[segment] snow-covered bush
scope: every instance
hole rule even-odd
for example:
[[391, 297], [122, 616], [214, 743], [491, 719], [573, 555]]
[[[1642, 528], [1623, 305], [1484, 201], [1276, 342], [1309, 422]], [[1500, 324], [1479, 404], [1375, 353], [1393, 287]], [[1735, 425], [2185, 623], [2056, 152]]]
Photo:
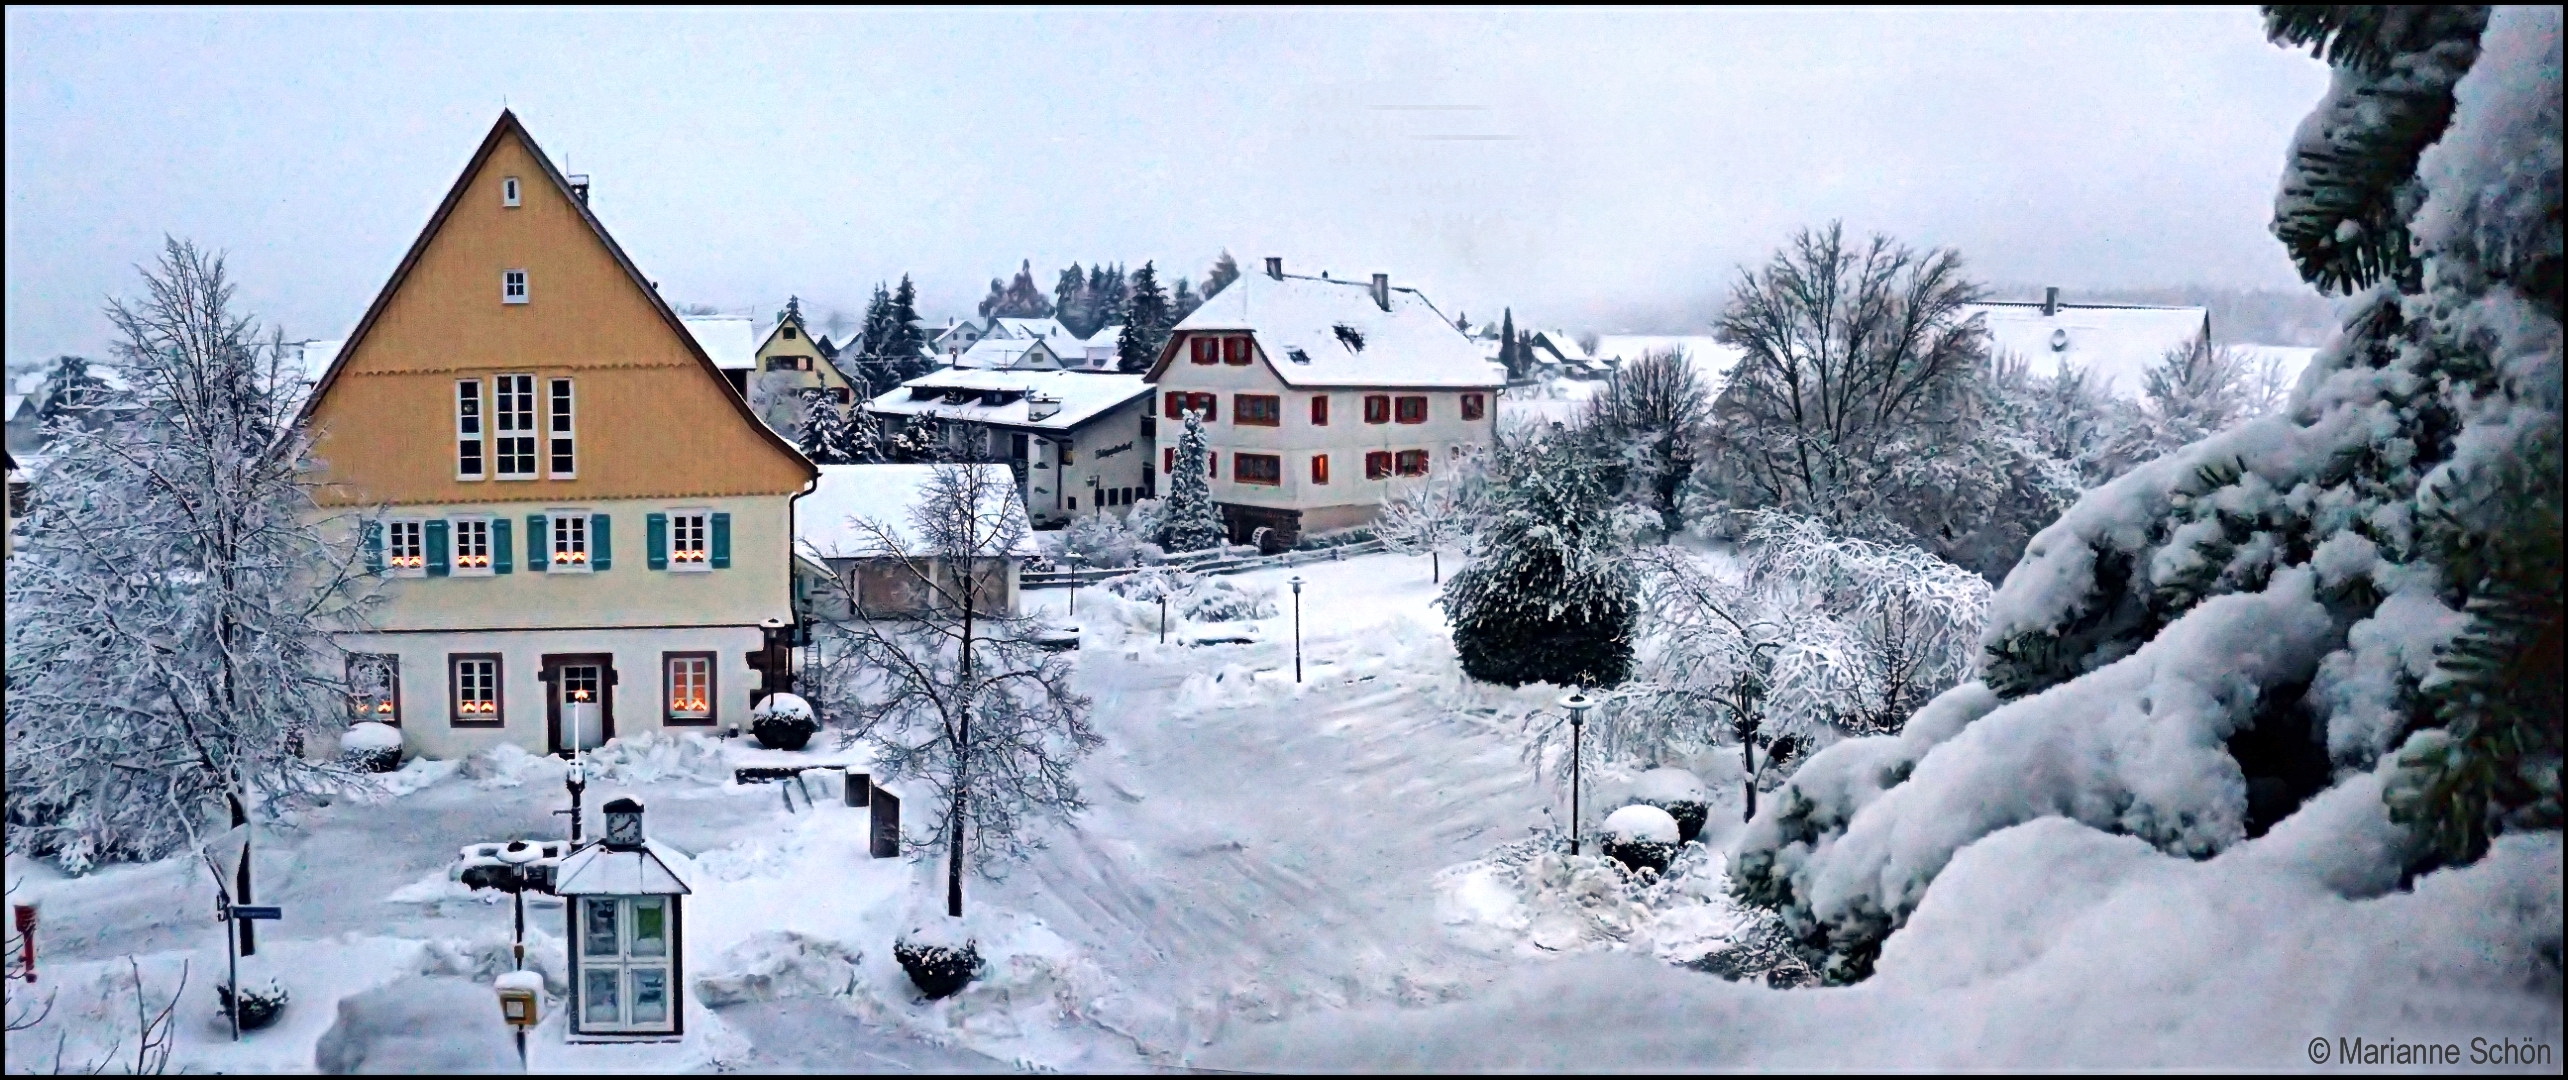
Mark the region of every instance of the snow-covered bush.
[[1490, 499], [1473, 541], [1474, 560], [1446, 583], [1441, 602], [1450, 617], [1461, 668], [1473, 678], [1515, 687], [1535, 681], [1603, 688], [1624, 682], [1631, 669], [1635, 582], [1626, 552], [1627, 541], [1609, 510], [1615, 502], [1596, 466], [1567, 436], [1538, 434], [1502, 438], [1492, 455]]
[[388, 773], [398, 770], [401, 764], [403, 739], [399, 730], [383, 723], [369, 721], [352, 724], [340, 737], [341, 758], [344, 764], [358, 771], [374, 773]]
[[945, 998], [959, 992], [983, 971], [983, 959], [966, 920], [926, 911], [923, 906], [894, 944], [894, 957], [921, 993], [931, 1000]]
[[793, 693], [779, 692], [770, 694], [751, 710], [753, 734], [763, 748], [797, 752], [806, 745], [819, 726], [815, 713], [808, 701]]
[[1188, 620], [1198, 622], [1241, 621], [1274, 617], [1279, 610], [1273, 589], [1254, 591], [1228, 577], [1201, 578], [1171, 602]]
[[1132, 509], [1133, 520], [1129, 523], [1105, 511], [1076, 518], [1059, 533], [1060, 556], [1077, 555], [1083, 561], [1077, 565], [1087, 568], [1116, 568], [1155, 563], [1164, 559], [1164, 554], [1142, 529], [1153, 524], [1141, 518], [1139, 506]]
[[1210, 452], [1199, 413], [1188, 411], [1176, 441], [1174, 467], [1166, 480], [1168, 493], [1157, 517], [1157, 531], [1149, 537], [1168, 553], [1190, 552], [1223, 544], [1228, 530], [1210, 491], [1208, 477]]
[[1711, 791], [1695, 774], [1676, 768], [1659, 768], [1644, 772], [1634, 780], [1632, 795], [1636, 802], [1655, 807], [1667, 813], [1677, 823], [1679, 843], [1693, 841], [1700, 832], [1707, 818]]
[[1636, 873], [1646, 868], [1654, 874], [1664, 871], [1681, 843], [1679, 824], [1667, 811], [1645, 803], [1637, 803], [1615, 810], [1603, 824], [1602, 852]]
[[2333, 851], [2325, 886], [2352, 897], [2379, 891], [2436, 862], [2476, 859], [2502, 832], [2560, 828], [2559, 652], [2560, 194], [2560, 17], [2557, 8], [2502, 8], [2488, 23], [2482, 60], [2477, 9], [2272, 8], [2270, 33], [2323, 51], [2337, 69], [2335, 89], [2302, 130], [2277, 208], [2276, 231], [2314, 284], [2365, 291], [2339, 339], [2317, 355], [2284, 413], [2250, 421], [2144, 465], [2090, 493], [2036, 538], [1993, 598], [1981, 680], [1944, 692], [1895, 735], [1839, 742], [1810, 760], [1742, 836], [1736, 868], [1739, 896], [1774, 908], [1830, 980], [1859, 980], [1959, 850], [2043, 815], [2135, 838], [2172, 857], [2210, 857], [2288, 822], [2309, 834], [2293, 842]]
[[291, 992], [273, 977], [252, 980], [246, 977], [238, 990], [228, 982], [217, 982], [214, 987], [219, 1017], [234, 1018], [236, 1007], [239, 1026], [243, 1031], [262, 1029], [272, 1024], [291, 1001]]

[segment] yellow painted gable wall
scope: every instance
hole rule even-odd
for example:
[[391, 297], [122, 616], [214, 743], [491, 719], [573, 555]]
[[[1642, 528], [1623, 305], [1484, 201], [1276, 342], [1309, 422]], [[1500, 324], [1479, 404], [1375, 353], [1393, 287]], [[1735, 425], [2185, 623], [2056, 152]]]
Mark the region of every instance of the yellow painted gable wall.
[[[340, 371], [312, 411], [316, 455], [326, 475], [321, 499], [329, 505], [395, 505], [795, 494], [810, 477], [809, 465], [762, 434], [718, 374], [702, 363], [586, 222], [568, 192], [554, 184], [521, 134], [505, 131], [371, 326], [341, 360]], [[540, 416], [542, 377], [569, 374], [576, 382], [577, 479], [458, 481], [456, 473], [455, 383], [480, 376], [487, 410], [491, 374], [530, 371], [538, 376]], [[527, 270], [529, 303], [502, 303], [503, 271]], [[503, 207], [503, 179], [520, 180], [521, 206]]]
[[[813, 388], [832, 389], [848, 388], [850, 384], [828, 358], [822, 355], [807, 326], [796, 320], [788, 320], [772, 330], [756, 355], [757, 371], [762, 374], [769, 372], [771, 358], [779, 356], [799, 356], [812, 358], [812, 369], [809, 373], [777, 372], [778, 377], [794, 374], [801, 375], [793, 382], [797, 389]], [[788, 341], [780, 331], [788, 324], [795, 328], [796, 336]]]

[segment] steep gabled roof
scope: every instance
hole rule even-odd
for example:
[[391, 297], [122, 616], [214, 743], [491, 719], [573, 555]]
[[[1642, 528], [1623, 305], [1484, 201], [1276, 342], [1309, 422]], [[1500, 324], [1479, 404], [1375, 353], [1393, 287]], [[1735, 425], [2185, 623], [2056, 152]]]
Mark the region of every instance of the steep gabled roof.
[[2047, 312], [2042, 301], [1982, 303], [1965, 308], [1963, 315], [1980, 314], [1988, 333], [1992, 354], [2012, 354], [2026, 362], [2035, 375], [2055, 373], [2064, 363], [2086, 369], [2098, 382], [2128, 397], [2140, 393], [2147, 370], [2173, 349], [2202, 347], [2208, 340], [2209, 314], [2204, 307], [2057, 303]]
[[1189, 331], [1249, 331], [1277, 376], [1288, 385], [1318, 387], [1350, 386], [1492, 388], [1506, 384], [1505, 371], [1483, 357], [1483, 349], [1460, 331], [1414, 288], [1391, 287], [1389, 311], [1376, 303], [1369, 283], [1290, 275], [1244, 274], [1177, 324], [1148, 376], [1154, 382], [1162, 378]]
[[505, 109], [455, 180], [453, 185], [302, 405], [298, 418], [306, 422], [363, 344], [494, 152], [513, 136], [539, 165], [544, 178], [568, 202], [640, 293], [699, 364], [705, 376], [721, 387], [740, 420], [816, 478], [812, 465], [794, 447], [756, 417], [691, 332], [615, 240], [511, 110]]

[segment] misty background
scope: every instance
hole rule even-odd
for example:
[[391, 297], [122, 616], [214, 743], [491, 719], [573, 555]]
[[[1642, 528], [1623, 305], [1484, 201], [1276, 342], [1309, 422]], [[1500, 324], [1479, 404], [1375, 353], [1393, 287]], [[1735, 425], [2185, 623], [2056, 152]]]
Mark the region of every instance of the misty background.
[[1029, 262], [1042, 289], [1070, 262], [1156, 263], [1199, 282], [1219, 252], [1351, 277], [1381, 271], [1478, 320], [1512, 306], [1520, 325], [1611, 332], [1700, 332], [1745, 264], [1761, 263], [1796, 228], [1837, 219], [1920, 246], [1956, 246], [1999, 295], [2207, 303], [2221, 340], [2316, 343], [2330, 308], [2299, 282], [2265, 227], [2290, 132], [2327, 85], [2322, 63], [2266, 43], [2253, 9], [1279, 11], [1042, 9], [889, 11], [77, 11], [12, 8], [6, 13], [6, 356], [13, 369], [62, 353], [103, 354], [105, 297], [130, 293], [165, 232], [229, 252], [244, 307], [297, 338], [338, 338], [353, 326], [504, 104], [562, 165], [594, 177], [596, 210], [670, 301], [768, 318], [793, 293], [817, 316], [858, 313], [875, 282], [913, 274], [932, 323], [971, 314], [991, 282]]

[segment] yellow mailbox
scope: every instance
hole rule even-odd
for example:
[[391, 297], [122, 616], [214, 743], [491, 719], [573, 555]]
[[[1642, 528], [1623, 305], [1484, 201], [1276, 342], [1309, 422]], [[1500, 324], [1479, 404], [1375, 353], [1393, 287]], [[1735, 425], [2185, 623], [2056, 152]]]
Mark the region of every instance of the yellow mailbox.
[[497, 990], [504, 1021], [511, 1027], [522, 1031], [536, 1026], [540, 1019], [539, 991], [541, 977], [534, 973], [520, 971], [503, 974], [497, 981]]

